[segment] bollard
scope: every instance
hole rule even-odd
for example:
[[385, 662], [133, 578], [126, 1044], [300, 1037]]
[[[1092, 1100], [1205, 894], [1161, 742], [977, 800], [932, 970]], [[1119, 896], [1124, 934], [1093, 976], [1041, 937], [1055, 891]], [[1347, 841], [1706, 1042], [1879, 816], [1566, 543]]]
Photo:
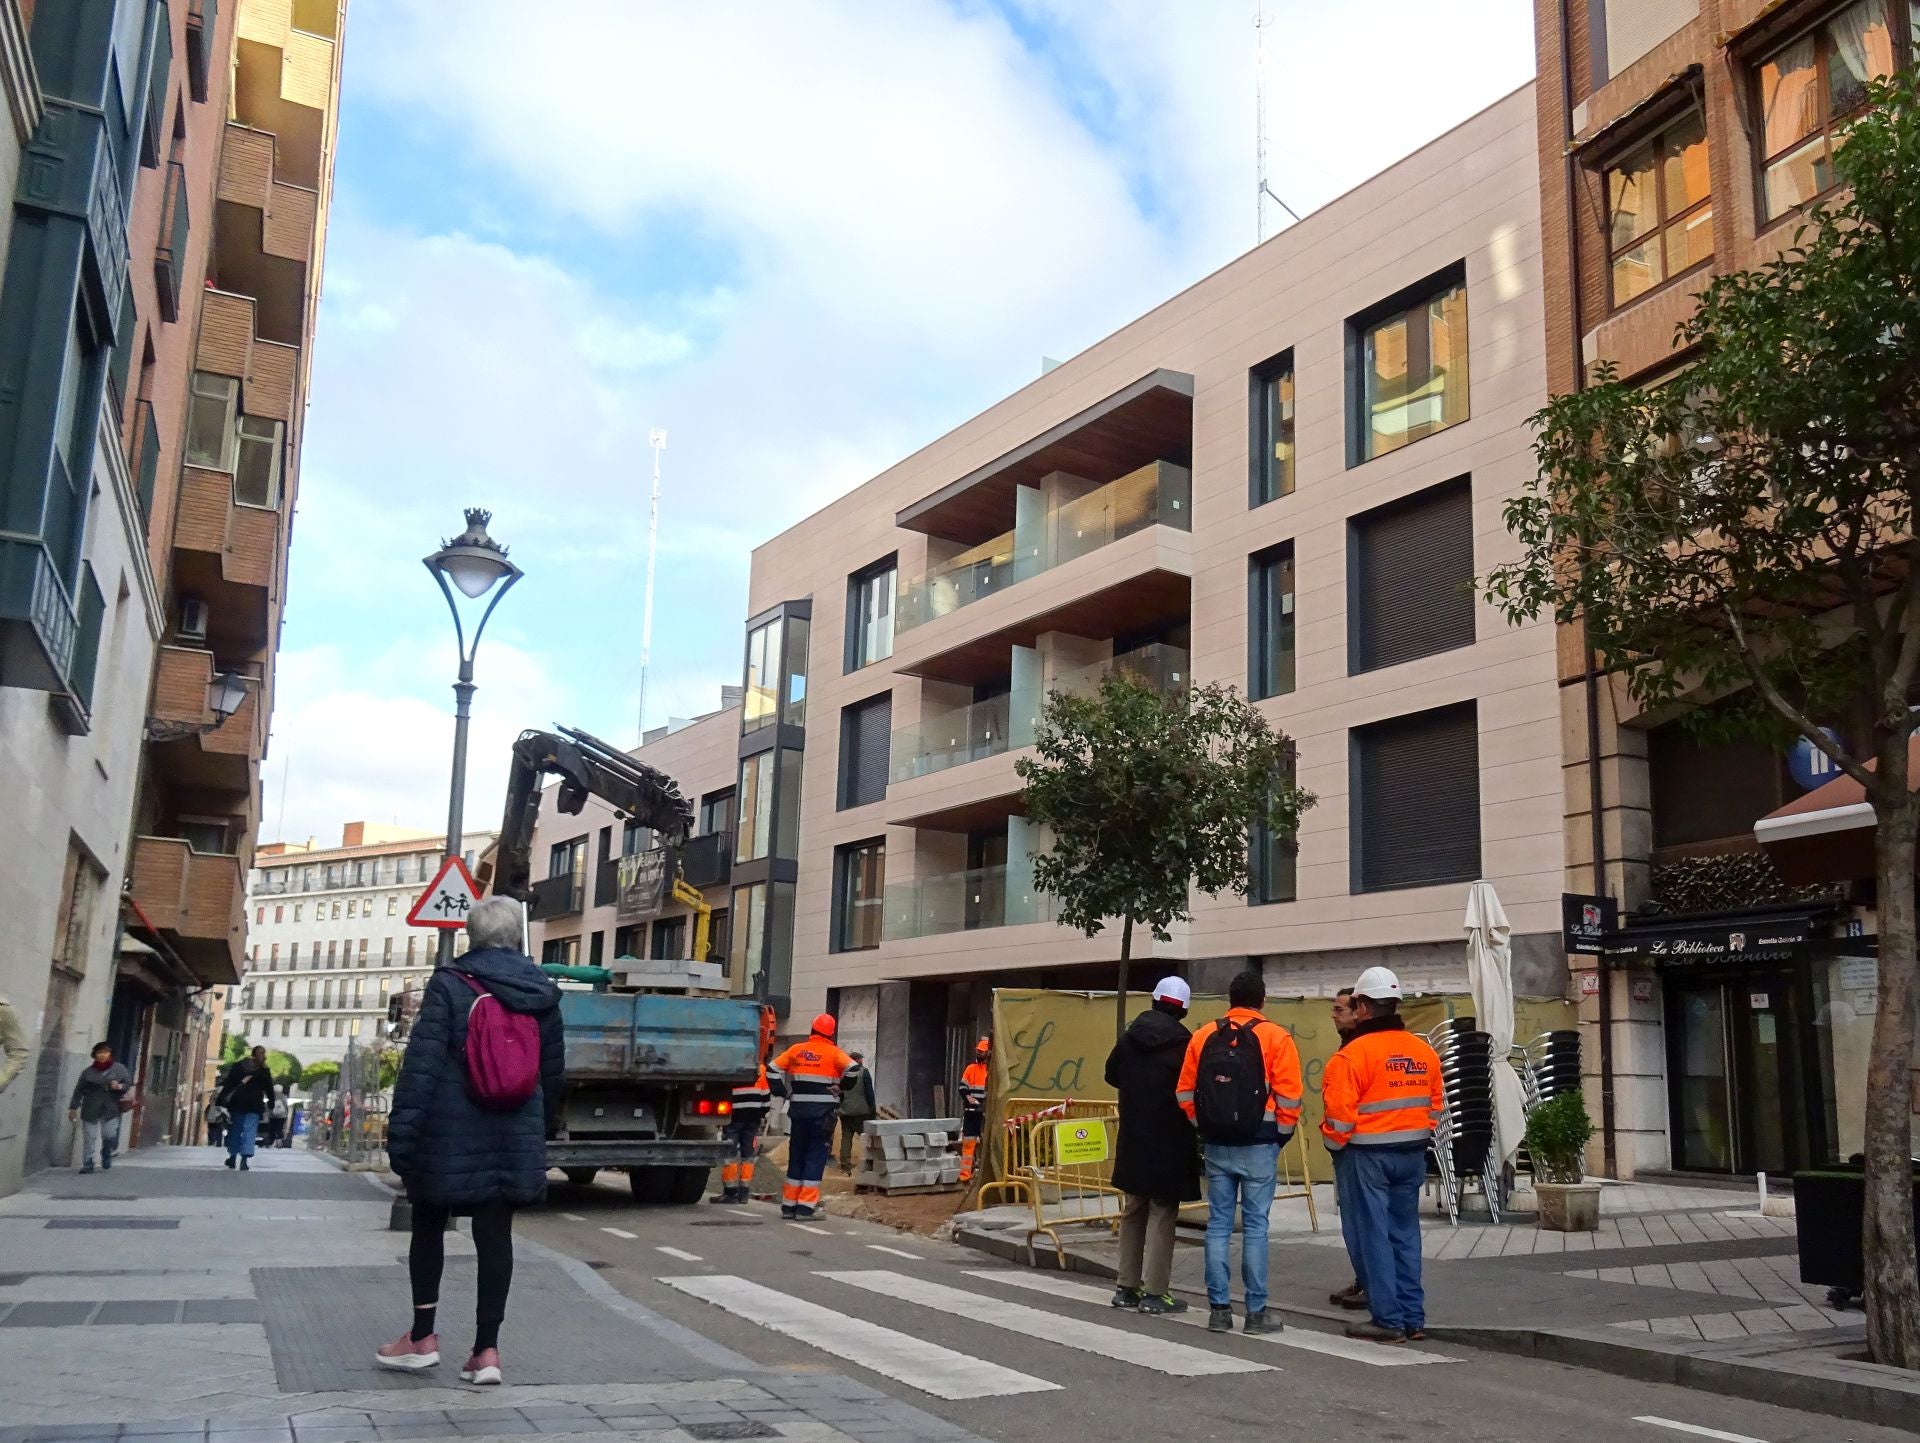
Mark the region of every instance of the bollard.
[[412, 1204], [405, 1196], [397, 1196], [391, 1202], [389, 1225], [390, 1231], [411, 1233], [412, 1228]]

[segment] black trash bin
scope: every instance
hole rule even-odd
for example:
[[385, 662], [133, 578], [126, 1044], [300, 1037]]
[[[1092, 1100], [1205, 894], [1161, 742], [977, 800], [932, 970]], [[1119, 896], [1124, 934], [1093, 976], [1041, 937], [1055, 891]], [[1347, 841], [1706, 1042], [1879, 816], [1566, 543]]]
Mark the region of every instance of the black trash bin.
[[[1848, 1163], [1793, 1174], [1800, 1279], [1805, 1283], [1829, 1288], [1829, 1302], [1838, 1308], [1864, 1291], [1863, 1233], [1864, 1197], [1864, 1168], [1858, 1157]], [[1920, 1166], [1915, 1166], [1913, 1196], [1916, 1231], [1920, 1231]]]

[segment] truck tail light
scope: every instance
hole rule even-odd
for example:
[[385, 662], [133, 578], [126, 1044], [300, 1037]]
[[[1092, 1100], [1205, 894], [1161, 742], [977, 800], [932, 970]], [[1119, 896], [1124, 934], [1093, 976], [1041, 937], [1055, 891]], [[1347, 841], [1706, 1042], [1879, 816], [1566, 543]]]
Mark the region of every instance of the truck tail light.
[[716, 1115], [723, 1117], [730, 1116], [732, 1110], [732, 1103], [727, 1100], [721, 1100], [715, 1104]]

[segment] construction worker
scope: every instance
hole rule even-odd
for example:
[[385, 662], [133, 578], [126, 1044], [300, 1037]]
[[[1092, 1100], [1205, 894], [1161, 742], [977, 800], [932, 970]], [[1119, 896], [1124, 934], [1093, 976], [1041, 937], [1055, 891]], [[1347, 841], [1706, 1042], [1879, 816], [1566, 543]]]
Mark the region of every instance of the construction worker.
[[1440, 1060], [1426, 1040], [1406, 1030], [1398, 1014], [1403, 989], [1391, 970], [1375, 966], [1363, 972], [1354, 986], [1352, 1034], [1324, 1069], [1322, 1087], [1325, 1118], [1320, 1128], [1328, 1148], [1342, 1157], [1347, 1197], [1356, 1215], [1359, 1266], [1370, 1319], [1347, 1329], [1347, 1335], [1389, 1344], [1425, 1337], [1418, 1208], [1429, 1139], [1445, 1108]]
[[962, 1137], [959, 1181], [967, 1185], [973, 1179], [980, 1141], [984, 1134], [987, 1098], [989, 1083], [988, 1061], [991, 1050], [990, 1038], [981, 1037], [976, 1044], [973, 1062], [963, 1070], [960, 1082], [960, 1096], [962, 1107]]
[[1176, 1087], [1176, 1101], [1197, 1127], [1204, 1147], [1209, 1215], [1205, 1247], [1205, 1277], [1209, 1300], [1208, 1331], [1232, 1331], [1230, 1249], [1236, 1204], [1240, 1208], [1246, 1316], [1242, 1329], [1250, 1335], [1278, 1331], [1282, 1325], [1268, 1316], [1268, 1216], [1276, 1189], [1279, 1152], [1291, 1138], [1299, 1119], [1303, 1089], [1301, 1062], [1290, 1032], [1262, 1016], [1266, 989], [1261, 972], [1249, 970], [1233, 977], [1229, 989], [1230, 1008], [1223, 1018], [1198, 1028], [1187, 1048]]
[[730, 1115], [722, 1136], [735, 1151], [722, 1166], [722, 1193], [708, 1200], [716, 1204], [743, 1204], [750, 1201], [754, 1162], [770, 1105], [771, 1096], [766, 1065], [778, 1024], [771, 1007], [763, 1007], [760, 1036], [760, 1062], [754, 1080], [734, 1086], [732, 1093]]
[[817, 1215], [820, 1204], [820, 1186], [828, 1161], [842, 1082], [859, 1065], [835, 1044], [836, 1022], [829, 1013], [815, 1017], [809, 1037], [783, 1050], [766, 1071], [773, 1094], [787, 1098], [790, 1127], [788, 1170], [782, 1197], [782, 1218], [804, 1221]]
[[[1366, 1310], [1366, 1296], [1361, 1277], [1357, 1207], [1351, 1200], [1347, 1172], [1343, 1164], [1347, 1154], [1341, 1150], [1331, 1153], [1335, 1182], [1335, 1192], [1344, 1245], [1353, 1269], [1353, 1281], [1349, 1286], [1330, 1294], [1329, 1301], [1339, 1307], [1356, 1311]], [[1337, 992], [1331, 1006], [1331, 1020], [1341, 1047], [1352, 1038], [1355, 1019], [1353, 1011], [1353, 987], [1344, 987]]]

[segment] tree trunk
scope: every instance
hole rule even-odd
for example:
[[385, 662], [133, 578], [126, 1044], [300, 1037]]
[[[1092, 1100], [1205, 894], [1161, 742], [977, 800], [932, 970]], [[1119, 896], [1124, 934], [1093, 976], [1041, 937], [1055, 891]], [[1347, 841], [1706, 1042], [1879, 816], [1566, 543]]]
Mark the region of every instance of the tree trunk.
[[1920, 1370], [1920, 1282], [1917, 1278], [1912, 1202], [1913, 1072], [1915, 1060], [1916, 834], [1920, 832], [1920, 806], [1906, 784], [1904, 736], [1896, 758], [1883, 747], [1880, 762], [1889, 795], [1875, 796], [1878, 909], [1878, 999], [1866, 1088], [1864, 1214], [1865, 1304], [1869, 1353], [1879, 1363]]
[[1118, 965], [1116, 985], [1116, 1043], [1125, 1032], [1127, 1025], [1127, 1005], [1131, 940], [1133, 922], [1130, 914], [1124, 918], [1120, 955]]

